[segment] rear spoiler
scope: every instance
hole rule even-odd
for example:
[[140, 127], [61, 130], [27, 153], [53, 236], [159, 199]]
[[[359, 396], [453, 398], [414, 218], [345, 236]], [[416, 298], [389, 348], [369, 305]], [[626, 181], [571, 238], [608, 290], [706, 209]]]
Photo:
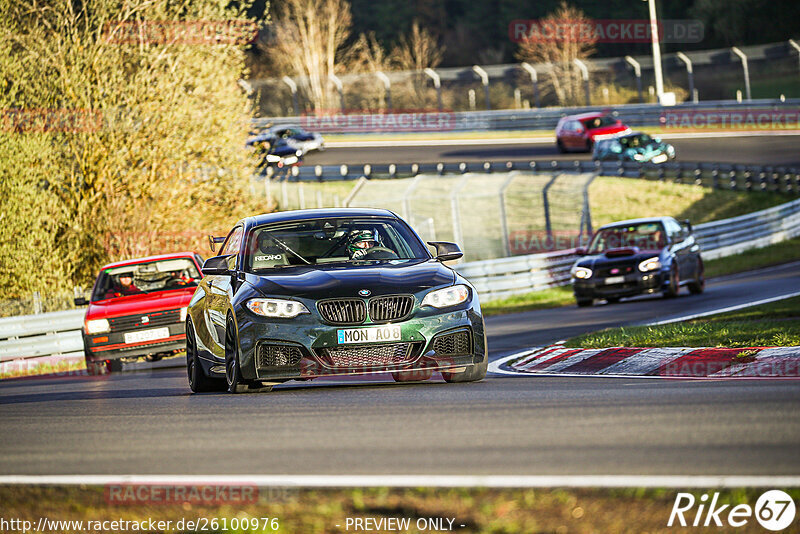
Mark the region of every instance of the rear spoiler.
[[221, 243], [225, 241], [225, 237], [216, 237], [212, 235], [208, 235], [210, 250], [215, 253], [215, 247], [217, 243]]

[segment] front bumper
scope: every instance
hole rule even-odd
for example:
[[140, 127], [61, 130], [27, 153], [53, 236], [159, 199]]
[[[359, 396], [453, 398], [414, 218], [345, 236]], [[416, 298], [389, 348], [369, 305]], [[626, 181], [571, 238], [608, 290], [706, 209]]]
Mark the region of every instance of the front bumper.
[[609, 278], [597, 277], [583, 280], [572, 278], [574, 296], [578, 299], [609, 298], [619, 298], [659, 292], [667, 289], [669, 282], [669, 271], [662, 271], [646, 273], [637, 272], [614, 278], [624, 278], [620, 281], [613, 280], [614, 283], [608, 283]]
[[83, 334], [86, 359], [97, 361], [109, 360], [132, 357], [141, 357], [153, 354], [164, 353], [185, 349], [185, 324], [181, 322], [160, 326], [169, 329], [169, 337], [154, 340], [126, 343], [125, 334], [137, 331], [146, 330], [148, 328], [139, 328], [135, 330], [118, 331], [93, 335]]
[[[416, 313], [409, 319], [384, 325], [366, 324], [355, 326], [337, 326], [326, 324], [312, 314], [285, 321], [268, 321], [254, 318], [249, 312], [242, 311], [238, 318], [241, 372], [246, 379], [267, 381], [274, 380], [308, 379], [326, 376], [345, 376], [416, 370], [455, 370], [481, 363], [487, 358], [484, 324], [477, 303], [454, 310]], [[338, 344], [338, 331], [342, 329], [365, 328], [388, 325], [401, 327], [401, 338], [390, 342], [363, 344]], [[285, 347], [294, 357], [289, 364], [277, 366], [271, 365], [265, 366], [258, 356], [261, 345]], [[433, 349], [443, 347], [442, 339], [434, 343], [436, 337], [465, 332], [469, 339], [468, 349], [442, 353]], [[379, 361], [371, 356], [400, 345], [408, 345], [406, 356], [398, 361]], [[337, 362], [330, 357], [331, 351], [351, 356]]]

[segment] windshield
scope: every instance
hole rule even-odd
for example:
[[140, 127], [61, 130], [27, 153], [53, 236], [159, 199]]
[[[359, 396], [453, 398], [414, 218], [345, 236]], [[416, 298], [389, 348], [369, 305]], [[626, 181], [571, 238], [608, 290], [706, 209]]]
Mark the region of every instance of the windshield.
[[101, 272], [93, 290], [92, 301], [143, 294], [159, 291], [179, 289], [197, 286], [200, 276], [195, 263], [190, 258], [175, 258], [134, 264], [104, 269]]
[[627, 148], [644, 148], [653, 142], [652, 138], [646, 134], [636, 134], [638, 135], [629, 136], [620, 138], [619, 140], [622, 145]]
[[613, 118], [609, 116], [602, 116], [582, 121], [584, 125], [587, 129], [593, 129], [606, 127], [615, 125], [617, 121]]
[[247, 271], [256, 272], [294, 265], [324, 265], [336, 263], [356, 263], [430, 258], [425, 247], [407, 227], [396, 219], [384, 218], [329, 218], [280, 223], [256, 228], [251, 232], [246, 257]]
[[660, 222], [618, 226], [600, 229], [593, 239], [590, 248], [590, 253], [601, 253], [613, 249], [629, 247], [637, 247], [643, 250], [654, 250], [663, 248], [666, 244], [664, 229]]

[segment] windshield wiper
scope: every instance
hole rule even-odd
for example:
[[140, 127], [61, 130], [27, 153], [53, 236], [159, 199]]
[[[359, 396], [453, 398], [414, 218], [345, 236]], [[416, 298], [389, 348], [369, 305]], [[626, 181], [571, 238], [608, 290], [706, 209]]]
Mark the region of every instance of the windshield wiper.
[[264, 234], [274, 242], [283, 250], [293, 255], [298, 258], [306, 264], [311, 266], [311, 262], [293, 250], [285, 243], [278, 239], [267, 230], [262, 230], [263, 235]]

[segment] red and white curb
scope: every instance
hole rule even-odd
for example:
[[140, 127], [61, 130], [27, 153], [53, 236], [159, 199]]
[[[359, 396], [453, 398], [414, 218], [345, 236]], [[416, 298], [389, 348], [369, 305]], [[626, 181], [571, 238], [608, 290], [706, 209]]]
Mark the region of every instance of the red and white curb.
[[620, 347], [600, 349], [567, 348], [561, 345], [534, 348], [507, 356], [490, 363], [489, 369], [492, 373], [511, 375], [546, 375], [669, 378], [800, 378], [800, 347], [708, 348], [634, 348]]

